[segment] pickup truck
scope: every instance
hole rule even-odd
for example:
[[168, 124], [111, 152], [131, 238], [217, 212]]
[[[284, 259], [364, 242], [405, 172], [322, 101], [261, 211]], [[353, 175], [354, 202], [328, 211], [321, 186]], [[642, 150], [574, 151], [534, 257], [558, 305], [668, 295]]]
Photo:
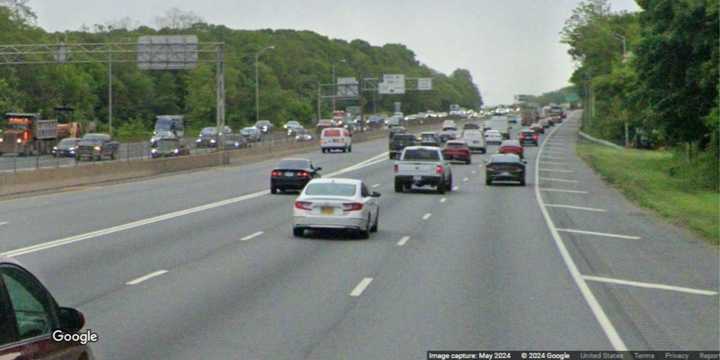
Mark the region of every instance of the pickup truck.
[[448, 191], [452, 191], [452, 174], [450, 164], [444, 158], [441, 149], [437, 147], [419, 146], [411, 146], [403, 149], [399, 160], [394, 165], [394, 182], [395, 192], [403, 192], [409, 189], [413, 186], [434, 186], [441, 195]]

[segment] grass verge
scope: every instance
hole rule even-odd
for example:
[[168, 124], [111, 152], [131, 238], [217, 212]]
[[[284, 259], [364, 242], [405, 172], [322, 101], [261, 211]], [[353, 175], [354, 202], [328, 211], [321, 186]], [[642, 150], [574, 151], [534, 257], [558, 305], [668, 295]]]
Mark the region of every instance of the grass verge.
[[628, 198], [643, 207], [651, 209], [674, 223], [688, 228], [697, 233], [713, 245], [720, 245], [720, 192], [696, 189], [686, 178], [671, 176], [672, 168], [678, 167], [678, 162], [670, 152], [662, 151], [632, 150], [620, 150], [594, 144], [579, 143], [577, 147], [578, 155]]

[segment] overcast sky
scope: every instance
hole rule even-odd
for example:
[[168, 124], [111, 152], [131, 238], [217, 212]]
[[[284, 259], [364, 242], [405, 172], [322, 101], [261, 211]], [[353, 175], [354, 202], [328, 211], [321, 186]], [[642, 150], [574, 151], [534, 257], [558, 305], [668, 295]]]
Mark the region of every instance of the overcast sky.
[[[567, 48], [559, 42], [559, 32], [579, 0], [375, 0], [352, 1], [332, 0], [128, 0], [31, 0], [30, 5], [37, 12], [39, 25], [48, 30], [55, 31], [79, 28], [83, 25], [105, 24], [124, 17], [135, 19], [140, 23], [155, 26], [155, 18], [174, 7], [196, 13], [210, 23], [221, 24], [237, 29], [296, 29], [311, 30], [335, 38], [350, 40], [358, 38], [377, 46], [387, 43], [403, 43], [416, 53], [420, 61], [437, 70], [448, 73], [459, 67], [470, 70], [487, 104], [510, 103], [515, 94], [538, 94], [565, 86], [574, 66], [567, 54]], [[634, 0], [611, 0], [613, 10], [639, 10]]]

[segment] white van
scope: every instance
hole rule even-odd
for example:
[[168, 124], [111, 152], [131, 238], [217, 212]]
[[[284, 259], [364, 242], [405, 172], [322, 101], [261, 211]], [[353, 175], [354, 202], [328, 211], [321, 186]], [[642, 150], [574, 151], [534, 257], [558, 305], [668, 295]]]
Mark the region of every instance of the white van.
[[468, 147], [469, 147], [472, 153], [478, 151], [484, 154], [486, 153], [486, 149], [485, 138], [481, 130], [470, 129], [463, 131], [462, 137], [465, 141]]
[[326, 128], [322, 130], [320, 138], [321, 150], [324, 153], [334, 150], [341, 150], [344, 152], [352, 152], [352, 139], [351, 134], [346, 128]]

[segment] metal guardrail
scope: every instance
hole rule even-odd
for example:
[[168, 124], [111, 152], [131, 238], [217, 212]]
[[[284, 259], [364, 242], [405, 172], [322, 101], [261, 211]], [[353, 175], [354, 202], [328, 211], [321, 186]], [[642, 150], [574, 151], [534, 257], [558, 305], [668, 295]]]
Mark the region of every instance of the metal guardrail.
[[598, 144], [614, 148], [615, 149], [624, 150], [625, 148], [621, 146], [605, 140], [599, 139], [596, 138], [592, 136], [581, 131], [580, 130], [577, 134], [587, 140], [594, 142]]

